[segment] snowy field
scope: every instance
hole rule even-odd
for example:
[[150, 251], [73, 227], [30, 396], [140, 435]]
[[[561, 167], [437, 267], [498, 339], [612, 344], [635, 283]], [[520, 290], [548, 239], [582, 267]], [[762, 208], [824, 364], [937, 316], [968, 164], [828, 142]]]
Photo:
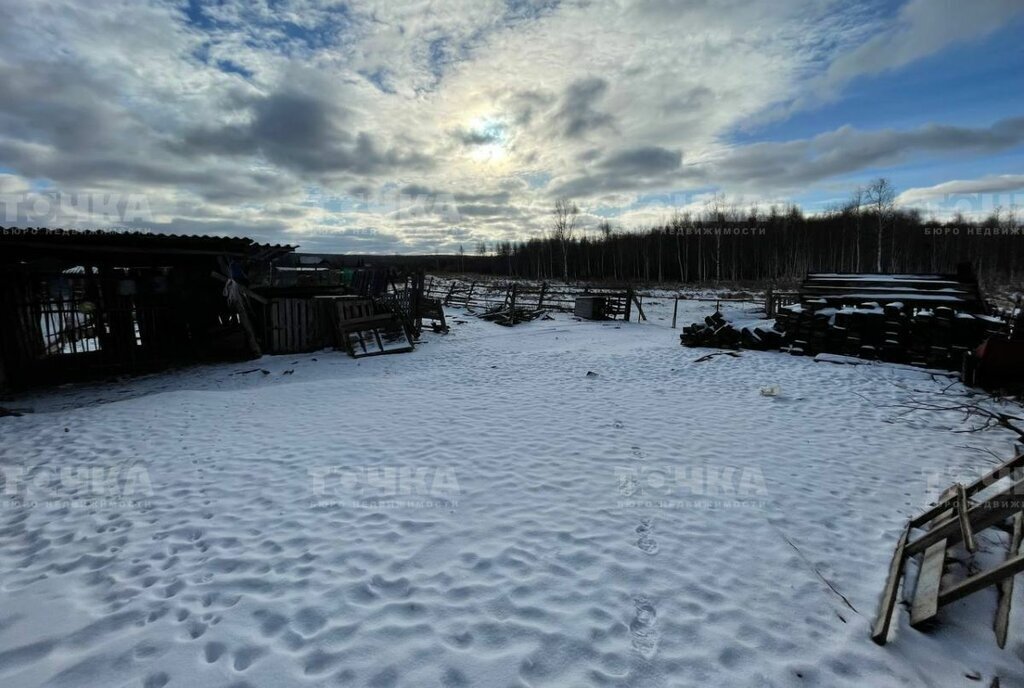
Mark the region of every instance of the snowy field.
[[[114, 384], [61, 389], [16, 401], [36, 412], [0, 420], [0, 460], [7, 480], [0, 510], [0, 687], [52, 687], [521, 686], [939, 687], [1024, 685], [1024, 600], [1018, 595], [1006, 650], [998, 650], [991, 628], [996, 594], [986, 590], [944, 609], [942, 626], [928, 636], [911, 630], [900, 607], [888, 647], [872, 645], [868, 634], [896, 539], [903, 525], [954, 479], [974, 477], [1013, 453], [1012, 435], [996, 430], [965, 434], [958, 414], [905, 413], [897, 406], [912, 400], [952, 400], [964, 392], [947, 378], [880, 365], [835, 365], [773, 352], [693, 362], [707, 350], [683, 349], [670, 327], [671, 300], [647, 297], [648, 323], [591, 323], [561, 315], [508, 329], [450, 312], [451, 334], [428, 334], [414, 353], [355, 361], [335, 351], [191, 369]], [[682, 302], [680, 326], [711, 312], [713, 303]], [[762, 396], [760, 388], [778, 385], [779, 396]], [[991, 537], [981, 544], [995, 552], [1004, 546]], [[757, 319], [751, 305], [737, 317]]]

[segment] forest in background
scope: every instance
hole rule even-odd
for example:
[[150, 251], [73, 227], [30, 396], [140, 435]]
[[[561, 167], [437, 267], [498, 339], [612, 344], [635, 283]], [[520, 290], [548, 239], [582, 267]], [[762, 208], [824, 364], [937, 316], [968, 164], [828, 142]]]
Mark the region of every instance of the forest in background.
[[585, 233], [578, 225], [579, 208], [569, 200], [555, 203], [550, 229], [544, 236], [522, 241], [481, 242], [452, 255], [405, 257], [399, 262], [435, 272], [468, 272], [520, 278], [577, 281], [605, 280], [650, 283], [796, 282], [811, 272], [950, 273], [968, 262], [982, 281], [1010, 285], [1022, 277], [1024, 229], [1016, 209], [997, 209], [984, 219], [968, 219], [959, 214], [946, 221], [925, 219], [921, 211], [896, 207], [894, 188], [886, 179], [879, 179], [853, 192], [849, 201], [820, 214], [807, 216], [796, 206], [742, 209], [729, 206], [722, 197], [715, 197], [698, 213], [678, 213], [663, 225], [631, 230], [615, 229], [608, 221]]

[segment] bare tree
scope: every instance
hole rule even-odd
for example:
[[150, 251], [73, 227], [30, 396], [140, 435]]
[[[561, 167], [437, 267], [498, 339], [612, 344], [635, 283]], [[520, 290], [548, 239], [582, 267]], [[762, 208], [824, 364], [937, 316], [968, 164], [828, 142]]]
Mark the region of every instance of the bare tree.
[[895, 188], [888, 179], [881, 177], [868, 184], [864, 191], [867, 204], [875, 211], [878, 225], [876, 267], [877, 272], [882, 273], [883, 230], [885, 223], [893, 213], [895, 206]]
[[568, 246], [572, 239], [574, 234], [579, 213], [579, 209], [575, 202], [560, 198], [555, 204], [552, 237], [561, 247], [563, 260], [563, 280], [568, 280]]
[[864, 204], [864, 198], [865, 192], [863, 187], [857, 186], [851, 193], [846, 205], [846, 209], [855, 217], [855, 243], [854, 272], [861, 271], [861, 243], [862, 239], [861, 232], [862, 209]]
[[725, 223], [726, 197], [724, 193], [715, 193], [712, 197], [705, 202], [705, 211], [708, 223], [714, 227], [715, 241], [715, 252], [714, 256], [715, 264], [715, 280], [717, 284], [721, 279], [721, 240], [724, 223]]
[[[606, 275], [605, 266], [605, 260], [606, 248], [611, 244], [610, 239], [613, 233], [611, 224], [606, 219], [598, 224], [598, 242], [600, 246], [600, 266], [601, 276]], [[614, 274], [614, 256], [612, 257], [613, 267]]]

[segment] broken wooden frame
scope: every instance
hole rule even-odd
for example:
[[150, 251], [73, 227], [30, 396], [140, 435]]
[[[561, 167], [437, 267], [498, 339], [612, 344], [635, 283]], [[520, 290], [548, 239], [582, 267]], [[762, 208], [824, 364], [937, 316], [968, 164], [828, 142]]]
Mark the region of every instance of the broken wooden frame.
[[[1014, 575], [1024, 570], [1024, 554], [1019, 551], [1024, 529], [1024, 452], [968, 485], [957, 484], [946, 490], [936, 505], [909, 522], [898, 540], [872, 632], [872, 640], [881, 646], [886, 643], [907, 560], [921, 554], [921, 562], [911, 605], [910, 626], [921, 629], [933, 621], [941, 607], [987, 587], [998, 584], [999, 599], [994, 625], [998, 646], [1005, 647]], [[950, 548], [962, 542], [969, 553], [976, 550], [976, 534], [991, 527], [1003, 527], [1012, 531], [1006, 560], [1001, 564], [977, 573], [944, 588], [942, 580]], [[1008, 478], [1009, 485], [988, 497], [977, 499], [988, 488]], [[924, 528], [924, 534], [911, 538], [912, 532]]]
[[334, 317], [336, 345], [356, 358], [375, 355], [408, 352], [414, 349], [412, 338], [405, 324], [393, 312], [379, 312], [371, 298], [347, 296], [316, 297], [328, 301]]
[[478, 318], [506, 326], [513, 326], [518, 323], [530, 321], [542, 316], [546, 313], [546, 309], [540, 305], [543, 301], [543, 291], [540, 299], [535, 307], [527, 302], [520, 293], [520, 286], [515, 283], [511, 283], [506, 290], [504, 300], [500, 305], [492, 307], [480, 314]]

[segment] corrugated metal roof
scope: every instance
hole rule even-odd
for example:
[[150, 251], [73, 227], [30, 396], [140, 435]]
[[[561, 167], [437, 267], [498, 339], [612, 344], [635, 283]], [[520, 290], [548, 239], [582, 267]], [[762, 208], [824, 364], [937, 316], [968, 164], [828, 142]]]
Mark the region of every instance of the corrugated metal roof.
[[139, 231], [78, 230], [43, 228], [10, 228], [0, 227], [0, 244], [13, 245], [43, 244], [62, 245], [101, 246], [115, 248], [156, 248], [222, 251], [233, 253], [269, 250], [291, 251], [298, 247], [285, 244], [261, 244], [247, 237], [169, 234]]

